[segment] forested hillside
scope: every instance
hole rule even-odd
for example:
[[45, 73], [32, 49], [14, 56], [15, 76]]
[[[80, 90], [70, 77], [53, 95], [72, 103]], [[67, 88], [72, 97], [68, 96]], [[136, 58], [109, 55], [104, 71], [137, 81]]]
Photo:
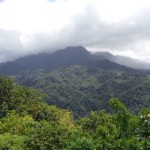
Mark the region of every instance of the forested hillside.
[[36, 90], [26, 88], [16, 84], [13, 80], [8, 77], [0, 76], [0, 149], [3, 150], [105, 150], [103, 149], [112, 150], [150, 150], [150, 109], [142, 109], [137, 115], [133, 115], [126, 107], [126, 106], [117, 99], [110, 99], [109, 104], [112, 113], [108, 113], [104, 110], [95, 111], [90, 113], [87, 117], [79, 119], [75, 121], [70, 111], [58, 108], [55, 106], [50, 106], [43, 102], [42, 101], [46, 95], [41, 93]]
[[75, 117], [85, 116], [91, 111], [95, 111], [101, 109], [105, 109], [109, 112], [108, 103], [109, 99], [115, 97], [119, 98], [122, 102], [126, 104], [129, 109], [133, 112], [137, 112], [141, 107], [150, 107], [150, 75], [147, 73], [150, 71], [141, 70], [137, 70], [115, 63], [110, 61], [105, 55], [101, 54], [93, 54], [85, 49], [84, 47], [80, 46], [76, 47], [68, 47], [50, 54], [42, 53], [42, 54], [27, 56], [16, 60], [12, 62], [0, 63], [0, 74], [6, 74], [12, 76], [16, 81], [24, 86], [33, 88], [38, 89], [49, 96], [45, 99], [48, 104], [53, 104], [61, 108], [69, 109], [69, 110], [73, 111]]
[[109, 110], [108, 102], [110, 98], [118, 97], [132, 112], [137, 112], [143, 107], [150, 107], [150, 75], [142, 73], [135, 72], [132, 73], [114, 70], [112, 71], [108, 70], [104, 70], [93, 67], [77, 65], [73, 65], [60, 69], [58, 69], [52, 72], [48, 72], [41, 70], [31, 71], [27, 71], [23, 72], [15, 77], [16, 81], [21, 84], [25, 86], [34, 88], [39, 90], [49, 95], [46, 100], [49, 104], [53, 104], [59, 107], [67, 109], [72, 110], [76, 118], [77, 117], [81, 116], [85, 116], [91, 111], [96, 111], [102, 109]]

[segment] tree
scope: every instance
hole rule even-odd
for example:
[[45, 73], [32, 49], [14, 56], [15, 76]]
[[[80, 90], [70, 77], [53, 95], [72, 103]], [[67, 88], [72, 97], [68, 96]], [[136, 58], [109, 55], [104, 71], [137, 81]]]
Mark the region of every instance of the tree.
[[28, 136], [28, 138], [26, 142], [26, 146], [31, 150], [35, 150], [48, 149], [50, 150], [63, 149], [65, 144], [66, 139], [70, 138], [69, 137], [69, 133], [68, 129], [60, 125], [55, 122], [52, 121], [50, 122], [44, 120], [38, 123], [39, 124], [37, 128], [34, 128], [34, 130], [32, 130]]
[[140, 135], [139, 135], [142, 140], [144, 140], [143, 144], [144, 150], [148, 150], [150, 147], [150, 110], [149, 109], [145, 109], [141, 111], [140, 116]]
[[3, 150], [20, 150], [24, 149], [24, 142], [26, 137], [17, 135], [13, 135], [9, 133], [4, 133], [6, 134], [0, 134], [0, 149]]
[[8, 77], [4, 76], [0, 76], [0, 117], [2, 117], [6, 115], [8, 110], [9, 110], [10, 104], [9, 106], [11, 99], [11, 92], [14, 86], [13, 84], [14, 84], [12, 80]]
[[114, 122], [116, 125], [117, 130], [118, 130], [117, 134], [118, 138], [124, 137], [128, 137], [129, 135], [128, 130], [129, 132], [129, 120], [131, 117], [131, 115], [124, 104], [120, 102], [117, 98], [113, 98], [115, 99], [111, 99], [109, 102], [110, 106], [111, 106], [112, 110], [115, 114], [114, 117], [114, 121], [116, 122]]

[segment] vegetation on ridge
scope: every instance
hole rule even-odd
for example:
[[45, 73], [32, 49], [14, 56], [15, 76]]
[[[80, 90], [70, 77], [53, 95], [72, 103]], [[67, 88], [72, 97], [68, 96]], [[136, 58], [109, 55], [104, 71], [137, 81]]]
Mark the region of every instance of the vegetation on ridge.
[[56, 70], [52, 72], [46, 72], [42, 70], [30, 71], [26, 71], [22, 73], [15, 77], [16, 81], [25, 86], [37, 89], [47, 94], [48, 96], [46, 99], [47, 103], [55, 105], [61, 108], [72, 110], [74, 113], [75, 117], [85, 116], [91, 111], [96, 111], [102, 109], [109, 110], [108, 102], [110, 98], [118, 97], [132, 112], [137, 112], [143, 107], [150, 107], [150, 75], [142, 73], [131, 73], [120, 71], [114, 70], [112, 71], [99, 69], [94, 67], [75, 65], [71, 65], [73, 66], [68, 66], [64, 68]]

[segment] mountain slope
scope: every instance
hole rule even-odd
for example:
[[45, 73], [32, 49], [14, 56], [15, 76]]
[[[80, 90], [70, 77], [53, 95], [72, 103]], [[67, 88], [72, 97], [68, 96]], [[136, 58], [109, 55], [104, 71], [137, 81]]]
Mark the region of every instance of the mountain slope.
[[107, 52], [99, 52], [92, 54], [95, 55], [98, 59], [102, 57], [105, 59], [106, 59], [113, 62], [117, 63], [121, 65], [124, 65], [131, 68], [140, 69], [150, 70], [150, 63], [143, 62], [139, 60], [128, 57], [116, 55], [112, 55], [111, 53]]
[[108, 102], [112, 97], [116, 97], [126, 104], [129, 109], [136, 112], [138, 110], [142, 107], [150, 107], [150, 75], [139, 73], [130, 73], [119, 71], [111, 71], [99, 69], [95, 67], [91, 67], [78, 65], [73, 65], [71, 66], [56, 70], [52, 72], [48, 73], [41, 70], [33, 71], [27, 71], [20, 74], [16, 77], [16, 81], [25, 86], [35, 88], [40, 90], [48, 94], [47, 102], [50, 104], [53, 104], [59, 107], [71, 110], [73, 111], [76, 117], [83, 116], [87, 114], [91, 111], [95, 111], [101, 109], [108, 109]]
[[12, 62], [9, 62], [0, 64], [0, 73], [11, 75], [14, 75], [26, 70], [31, 70], [42, 69], [48, 71], [50, 71], [67, 66], [75, 64], [80, 65], [84, 65], [97, 67], [103, 69], [112, 70], [131, 71], [133, 72], [134, 70], [128, 67], [121, 65], [118, 64], [105, 59], [105, 57], [101, 56], [96, 57], [98, 56], [93, 55], [89, 52], [83, 47], [79, 46], [80, 47], [68, 47], [65, 49], [54, 52], [56, 53], [48, 54], [41, 54], [29, 56], [21, 58], [18, 59]]

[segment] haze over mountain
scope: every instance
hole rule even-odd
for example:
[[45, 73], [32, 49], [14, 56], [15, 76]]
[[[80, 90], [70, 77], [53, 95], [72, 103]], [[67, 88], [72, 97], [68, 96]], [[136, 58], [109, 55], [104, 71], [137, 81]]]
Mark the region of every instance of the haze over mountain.
[[127, 66], [131, 68], [138, 69], [143, 69], [150, 70], [150, 63], [143, 62], [139, 60], [128, 57], [118, 55], [114, 55], [108, 52], [98, 52], [93, 54], [96, 55], [100, 57], [103, 57], [108, 60], [119, 64]]
[[47, 71], [51, 71], [59, 68], [64, 67], [75, 64], [79, 65], [83, 65], [97, 67], [102, 69], [111, 70], [133, 71], [135, 71], [135, 70], [130, 68], [123, 65], [118, 64], [114, 62], [112, 62], [111, 58], [107, 58], [108, 56], [107, 54], [107, 57], [103, 55], [105, 53], [102, 53], [102, 55], [94, 55], [88, 51], [83, 47], [81, 46], [77, 46], [79, 47], [68, 47], [62, 50], [59, 50], [51, 54], [42, 53], [42, 54], [28, 56], [17, 59], [15, 61], [3, 63], [0, 64], [0, 73], [9, 74], [16, 74], [26, 70], [31, 70], [42, 69]]

